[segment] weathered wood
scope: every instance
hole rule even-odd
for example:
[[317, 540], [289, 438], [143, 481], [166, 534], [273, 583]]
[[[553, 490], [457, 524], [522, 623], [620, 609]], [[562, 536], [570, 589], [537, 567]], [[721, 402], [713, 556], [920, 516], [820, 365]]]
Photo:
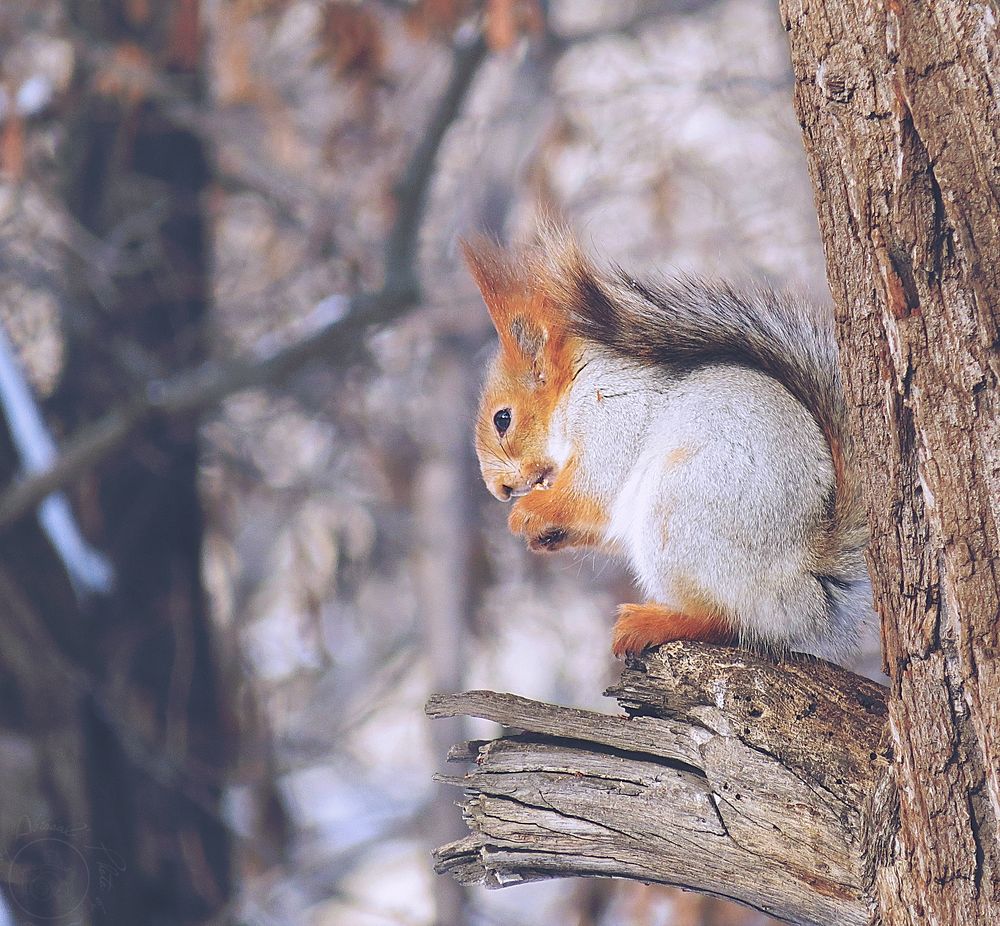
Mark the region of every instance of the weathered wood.
[[873, 923], [874, 900], [862, 840], [863, 823], [877, 788], [884, 786], [888, 763], [884, 747], [885, 691], [875, 683], [818, 660], [776, 662], [754, 654], [700, 644], [673, 643], [630, 663], [612, 693], [627, 712], [616, 716], [553, 706], [506, 694], [483, 692], [433, 696], [426, 709], [432, 718], [465, 714], [491, 720], [520, 731], [453, 750], [452, 760], [474, 760], [474, 768], [463, 777], [445, 779], [468, 790], [462, 807], [472, 835], [437, 851], [437, 868], [464, 882], [482, 881], [493, 887], [568, 875], [612, 876], [681, 886], [733, 899], [791, 922], [820, 925]]
[[781, 0], [795, 75], [795, 95], [827, 256], [828, 279], [836, 303], [847, 393], [856, 413], [856, 436], [869, 493], [870, 567], [883, 625], [886, 668], [893, 684], [889, 712], [899, 798], [900, 835], [878, 867], [883, 920], [889, 924], [1000, 924], [1000, 360], [1000, 106], [1000, 38], [997, 3], [834, 0], [816, 4]]

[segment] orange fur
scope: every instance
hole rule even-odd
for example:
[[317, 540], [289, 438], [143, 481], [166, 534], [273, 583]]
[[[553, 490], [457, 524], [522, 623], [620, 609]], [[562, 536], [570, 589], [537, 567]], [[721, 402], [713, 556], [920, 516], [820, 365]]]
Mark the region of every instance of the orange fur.
[[702, 610], [694, 609], [684, 612], [676, 611], [652, 602], [641, 604], [622, 604], [618, 610], [618, 617], [613, 632], [612, 650], [616, 657], [639, 653], [649, 647], [675, 640], [697, 640], [705, 642], [730, 644], [738, 642], [736, 635], [718, 610]]
[[560, 472], [549, 490], [535, 491], [517, 500], [509, 516], [508, 523], [511, 532], [525, 536], [528, 540], [529, 548], [537, 552], [550, 552], [567, 547], [589, 547], [602, 545], [603, 532], [608, 520], [607, 512], [597, 500], [579, 492], [574, 485], [575, 464], [572, 459]]
[[694, 456], [695, 450], [691, 447], [683, 446], [676, 448], [668, 453], [665, 459], [665, 463], [666, 467], [671, 468], [675, 467], [690, 460]]
[[[548, 455], [549, 425], [560, 401], [566, 396], [583, 342], [568, 334], [565, 319], [539, 285], [528, 263], [517, 265], [497, 246], [482, 242], [464, 245], [466, 259], [481, 291], [498, 334], [500, 346], [481, 399], [475, 438], [484, 481], [497, 498], [508, 499], [511, 490], [529, 489], [539, 477], [547, 473], [557, 476], [555, 463]], [[510, 409], [513, 421], [507, 433], [500, 438], [493, 424], [493, 415], [502, 408]]]

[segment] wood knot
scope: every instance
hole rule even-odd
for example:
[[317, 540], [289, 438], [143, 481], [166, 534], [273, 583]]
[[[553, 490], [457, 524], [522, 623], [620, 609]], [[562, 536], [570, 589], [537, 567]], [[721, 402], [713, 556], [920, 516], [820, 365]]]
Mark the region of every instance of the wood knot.
[[816, 72], [816, 84], [826, 99], [834, 103], [843, 104], [851, 103], [855, 106], [869, 106], [874, 104], [874, 99], [870, 69], [864, 59], [860, 48], [844, 44], [838, 44], [830, 49], [818, 64]]
[[850, 80], [842, 71], [832, 69], [825, 64], [820, 67], [817, 76], [817, 83], [826, 98], [834, 102], [843, 103], [849, 103], [854, 93], [854, 87]]

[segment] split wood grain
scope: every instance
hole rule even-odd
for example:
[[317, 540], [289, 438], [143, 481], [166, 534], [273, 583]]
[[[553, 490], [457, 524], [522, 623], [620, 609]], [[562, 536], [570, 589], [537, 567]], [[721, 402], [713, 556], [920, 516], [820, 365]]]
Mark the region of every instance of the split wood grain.
[[674, 643], [630, 662], [612, 693], [627, 713], [614, 715], [554, 706], [511, 695], [485, 691], [433, 696], [426, 709], [431, 717], [467, 715], [495, 721], [511, 731], [491, 741], [460, 745], [449, 758], [473, 764], [468, 774], [443, 779], [467, 790], [462, 809], [470, 835], [437, 851], [437, 868], [463, 881], [496, 887], [561, 876], [609, 876], [675, 885], [733, 899], [787, 921], [815, 926], [871, 924], [875, 915], [870, 870], [865, 854], [862, 823], [887, 772], [885, 690], [875, 683], [817, 659], [774, 660], [753, 654], [700, 644]]

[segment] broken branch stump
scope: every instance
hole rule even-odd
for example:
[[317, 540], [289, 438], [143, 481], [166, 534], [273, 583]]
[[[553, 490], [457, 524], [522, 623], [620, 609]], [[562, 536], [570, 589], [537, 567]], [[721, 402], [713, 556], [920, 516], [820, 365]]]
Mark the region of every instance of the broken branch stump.
[[436, 851], [436, 867], [464, 883], [484, 882], [489, 888], [564, 876], [609, 876], [674, 885], [735, 900], [787, 921], [818, 926], [867, 926], [878, 921], [872, 885], [876, 865], [888, 864], [886, 830], [891, 824], [893, 803], [885, 733], [886, 693], [880, 685], [831, 664], [806, 657], [776, 658], [702, 644], [677, 642], [629, 662], [618, 685], [609, 690], [626, 712], [617, 716], [566, 708], [485, 690], [431, 697], [426, 710], [431, 717], [466, 715], [498, 722], [510, 730], [496, 739], [455, 746], [448, 759], [473, 763], [467, 775], [441, 779], [466, 789], [462, 812], [471, 834]]

